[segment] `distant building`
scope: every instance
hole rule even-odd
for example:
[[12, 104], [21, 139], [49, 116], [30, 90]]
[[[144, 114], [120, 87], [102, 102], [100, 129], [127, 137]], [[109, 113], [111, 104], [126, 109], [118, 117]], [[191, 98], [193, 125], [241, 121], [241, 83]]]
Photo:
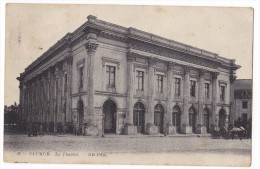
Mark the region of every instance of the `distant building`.
[[247, 121], [250, 119], [252, 119], [252, 79], [239, 79], [235, 81], [234, 89], [235, 87], [234, 95], [235, 93], [235, 109], [234, 120], [238, 120], [240, 118], [242, 122], [242, 124], [246, 125]]
[[180, 133], [204, 133], [209, 132], [211, 126], [222, 126], [228, 123], [229, 119], [233, 120], [234, 86], [236, 70], [241, 67], [235, 64], [235, 60], [222, 57], [217, 54], [168, 39], [133, 28], [127, 28], [100, 20], [90, 15], [87, 22], [73, 32], [67, 34], [41, 56], [26, 68], [24, 72], [17, 78], [20, 82], [20, 103], [22, 107], [22, 122], [36, 122], [43, 123], [47, 130], [57, 132], [70, 126], [79, 126], [85, 135], [96, 135], [101, 133], [132, 134], [142, 133], [151, 134], [165, 133], [169, 134]]
[[19, 117], [18, 110], [19, 112], [19, 107], [16, 103], [16, 101], [13, 105], [9, 106], [5, 105], [4, 108], [4, 124], [7, 125], [13, 124], [17, 124], [19, 123], [19, 119], [18, 115]]

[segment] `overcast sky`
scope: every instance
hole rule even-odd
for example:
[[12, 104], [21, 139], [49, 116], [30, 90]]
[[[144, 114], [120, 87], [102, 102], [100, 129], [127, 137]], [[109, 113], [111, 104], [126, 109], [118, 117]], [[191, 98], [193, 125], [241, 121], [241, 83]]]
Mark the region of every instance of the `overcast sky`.
[[98, 17], [96, 18], [126, 27], [132, 27], [161, 36], [206, 50], [217, 53], [221, 56], [232, 59], [236, 59], [236, 63], [242, 66], [237, 72], [238, 79], [245, 79], [252, 78], [252, 60], [253, 18], [253, 10], [249, 8], [228, 8], [206, 7], [186, 7], [140, 6], [125, 6], [63, 5], [42, 5], [8, 4], [6, 11], [6, 46], [5, 69], [5, 104], [9, 105], [19, 101], [19, 83], [16, 79], [22, 71], [30, 64], [68, 32], [72, 32], [87, 21], [87, 16], [91, 14]]

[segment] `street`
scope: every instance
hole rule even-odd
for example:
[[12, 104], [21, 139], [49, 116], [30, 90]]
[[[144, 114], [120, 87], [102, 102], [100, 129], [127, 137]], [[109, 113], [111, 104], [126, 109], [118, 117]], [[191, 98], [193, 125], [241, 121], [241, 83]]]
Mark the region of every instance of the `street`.
[[219, 155], [224, 158], [229, 158], [234, 156], [246, 158], [250, 160], [251, 150], [251, 140], [246, 139], [244, 140], [235, 140], [213, 139], [209, 137], [198, 137], [194, 136], [190, 137], [168, 137], [148, 136], [144, 135], [140, 136], [108, 135], [105, 138], [99, 137], [75, 136], [71, 135], [49, 135], [33, 137], [27, 137], [27, 135], [14, 135], [6, 134], [4, 137], [4, 148], [6, 152], [19, 152], [24, 153], [29, 152], [35, 156], [40, 152], [68, 152], [68, 155], [73, 156], [73, 154], [82, 152], [89, 153], [94, 153], [106, 156], [106, 154], [136, 154], [154, 154], [158, 153], [163, 154], [163, 153], [170, 154], [182, 154], [180, 153]]

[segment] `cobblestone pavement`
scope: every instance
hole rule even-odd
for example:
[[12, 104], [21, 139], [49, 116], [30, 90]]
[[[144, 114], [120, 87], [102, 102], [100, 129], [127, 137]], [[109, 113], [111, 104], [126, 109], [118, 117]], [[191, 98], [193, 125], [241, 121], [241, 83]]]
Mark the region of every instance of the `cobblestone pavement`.
[[180, 152], [197, 152], [220, 153], [226, 153], [237, 154], [250, 155], [251, 151], [251, 140], [235, 140], [213, 139], [209, 137], [198, 137], [194, 136], [190, 137], [173, 137], [139, 136], [125, 136], [109, 135], [104, 138], [100, 137], [74, 136], [72, 135], [49, 135], [34, 137], [28, 137], [25, 135], [16, 135], [6, 134], [4, 137], [4, 149], [7, 151], [65, 151], [71, 151], [78, 152], [76, 151], [91, 152], [120, 153], [158, 153], [165, 152], [163, 153]]

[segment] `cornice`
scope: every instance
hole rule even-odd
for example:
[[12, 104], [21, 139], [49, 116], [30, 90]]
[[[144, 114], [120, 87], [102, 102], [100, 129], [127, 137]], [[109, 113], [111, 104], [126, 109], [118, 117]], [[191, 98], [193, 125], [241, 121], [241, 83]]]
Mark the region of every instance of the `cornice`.
[[20, 76], [17, 80], [22, 80], [25, 75], [30, 71], [43, 62], [43, 60], [50, 58], [62, 50], [66, 48], [70, 48], [78, 42], [85, 39], [89, 33], [92, 33], [105, 38], [116, 40], [121, 42], [128, 43], [130, 48], [131, 48], [167, 57], [177, 59], [183, 61], [200, 65], [216, 69], [216, 68], [221, 67], [226, 69], [235, 70], [241, 67], [237, 65], [231, 60], [221, 57], [214, 53], [201, 49], [196, 48], [191, 46], [165, 38], [149, 33], [133, 28], [128, 28], [107, 22], [98, 19], [94, 16], [90, 15], [87, 22], [82, 25], [72, 33], [68, 33], [31, 64], [30, 64]]

